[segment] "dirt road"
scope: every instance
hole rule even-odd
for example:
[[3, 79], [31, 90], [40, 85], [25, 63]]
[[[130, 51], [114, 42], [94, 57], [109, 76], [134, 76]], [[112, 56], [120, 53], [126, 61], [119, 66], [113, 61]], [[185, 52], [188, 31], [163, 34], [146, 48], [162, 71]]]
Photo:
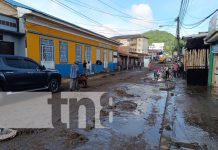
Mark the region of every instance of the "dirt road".
[[[80, 90], [80, 92], [107, 92], [109, 97], [113, 97], [113, 105], [104, 107], [102, 111], [103, 117], [102, 121], [105, 128], [99, 129], [94, 127], [95, 121], [92, 117], [88, 118], [88, 122], [85, 129], [70, 129], [59, 127], [52, 129], [18, 129], [18, 135], [13, 139], [0, 143], [0, 149], [20, 149], [24, 150], [35, 149], [104, 149], [147, 149], [179, 149], [179, 147], [188, 148], [213, 149], [218, 146], [217, 125], [217, 94], [213, 92], [208, 93], [199, 87], [186, 87], [184, 80], [178, 79], [175, 80], [176, 86], [174, 90], [168, 91], [161, 91], [165, 86], [165, 82], [156, 82], [152, 80], [153, 73], [146, 70], [141, 71], [137, 70], [133, 71], [127, 71], [116, 74], [112, 74], [95, 79], [88, 82], [89, 87]], [[113, 120], [111, 123], [106, 116], [113, 111]], [[63, 91], [68, 91], [68, 82], [62, 86]]]

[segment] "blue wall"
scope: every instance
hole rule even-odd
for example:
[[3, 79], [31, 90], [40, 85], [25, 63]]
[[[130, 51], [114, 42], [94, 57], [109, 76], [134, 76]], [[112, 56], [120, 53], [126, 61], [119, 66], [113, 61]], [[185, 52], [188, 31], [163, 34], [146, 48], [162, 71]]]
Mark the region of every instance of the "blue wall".
[[[55, 67], [61, 74], [63, 77], [69, 77], [70, 73], [71, 65], [73, 64], [56, 64]], [[82, 74], [83, 72], [83, 65], [81, 64], [79, 64], [79, 73]]]
[[[69, 77], [70, 74], [71, 64], [56, 64], [55, 67], [61, 74], [64, 77]], [[92, 64], [92, 72], [96, 73], [94, 74], [101, 73], [103, 70], [103, 65], [100, 65]], [[113, 63], [109, 63], [108, 66], [108, 70], [111, 72], [116, 70], [117, 66], [117, 64]], [[83, 71], [83, 65], [81, 64], [79, 64], [79, 73], [81, 73], [82, 75]]]

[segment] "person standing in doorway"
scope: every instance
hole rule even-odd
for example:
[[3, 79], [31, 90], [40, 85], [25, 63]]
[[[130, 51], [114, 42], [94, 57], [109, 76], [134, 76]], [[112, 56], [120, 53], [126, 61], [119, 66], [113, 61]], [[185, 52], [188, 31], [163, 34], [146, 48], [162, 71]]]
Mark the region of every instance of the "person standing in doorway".
[[87, 69], [86, 75], [90, 75], [91, 71], [91, 65], [89, 60], [88, 63], [86, 65], [86, 71]]
[[77, 63], [73, 64], [72, 63], [70, 74], [70, 91], [76, 90], [76, 89], [78, 82], [77, 80], [79, 68], [77, 64]]
[[84, 59], [83, 66], [83, 74], [86, 74], [86, 67], [87, 63]]

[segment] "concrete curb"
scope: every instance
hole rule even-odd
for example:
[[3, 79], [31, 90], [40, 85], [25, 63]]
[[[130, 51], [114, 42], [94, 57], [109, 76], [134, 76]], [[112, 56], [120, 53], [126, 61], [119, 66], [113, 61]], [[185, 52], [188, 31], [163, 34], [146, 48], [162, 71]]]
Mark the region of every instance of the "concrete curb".
[[[119, 71], [121, 72], [116, 71], [116, 72], [102, 73], [94, 75], [89, 76], [88, 79], [88, 80], [92, 81], [91, 80], [101, 79], [99, 78], [105, 78], [109, 76], [112, 76], [125, 73], [130, 72], [128, 71]], [[62, 84], [69, 82], [70, 78], [62, 78]]]

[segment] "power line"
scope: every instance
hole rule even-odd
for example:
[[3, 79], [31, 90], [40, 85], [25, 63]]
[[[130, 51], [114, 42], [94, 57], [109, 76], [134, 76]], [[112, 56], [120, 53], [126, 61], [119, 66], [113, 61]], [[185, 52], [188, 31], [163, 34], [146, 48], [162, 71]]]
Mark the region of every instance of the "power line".
[[187, 29], [192, 29], [199, 26], [208, 19], [215, 14], [218, 10], [217, 8], [215, 11], [214, 11], [206, 17], [203, 19], [195, 23], [189, 24], [182, 24], [183, 27]]
[[[158, 22], [158, 20], [147, 20], [138, 18], [131, 16], [121, 15], [110, 13], [96, 7], [94, 7], [86, 3], [82, 2], [78, 0], [75, 2], [69, 0], [65, 0], [65, 1], [70, 3], [73, 4], [86, 8], [90, 9], [91, 10], [99, 12], [105, 14], [112, 16], [121, 18], [132, 19], [141, 20], [145, 22], [149, 22], [151, 23]], [[164, 19], [167, 20], [173, 20], [171, 19]]]
[[[182, 0], [181, 3], [179, 14], [178, 19], [180, 20], [178, 20], [180, 24], [183, 24], [184, 19], [186, 15], [189, 3], [189, 0]], [[181, 28], [181, 26], [178, 27]]]
[[[90, 21], [91, 22], [96, 24], [105, 28], [108, 28], [108, 27], [103, 26], [103, 25], [96, 21], [88, 17], [72, 8], [63, 3], [59, 2], [61, 1], [55, 0], [50, 0], [65, 8], [69, 10], [83, 18], [85, 18], [85, 19]], [[131, 23], [140, 27], [144, 27], [145, 29], [145, 26], [143, 26], [133, 22], [125, 20], [126, 19], [122, 18], [120, 19], [126, 22]], [[110, 30], [112, 30], [112, 32], [117, 32], [120, 36], [121, 34], [119, 32], [115, 31], [114, 30], [109, 28], [109, 31]], [[153, 28], [148, 28], [150, 29], [151, 29]], [[147, 28], [149, 27], [146, 27]]]
[[88, 9], [96, 11], [102, 13], [113, 16], [124, 18], [131, 18], [133, 17], [121, 16], [123, 15], [114, 14], [107, 12], [96, 7], [94, 7], [85, 3], [82, 2], [78, 0], [76, 1], [78, 2], [74, 2], [69, 0], [65, 0], [65, 1], [70, 3], [73, 4], [86, 8], [88, 8]]
[[[118, 9], [115, 8], [101, 0], [96, 0], [108, 7], [120, 13], [121, 14], [126, 15], [124, 16], [132, 17], [132, 16], [128, 14], [123, 12]], [[133, 16], [133, 18], [134, 18], [134, 17]]]
[[[141, 24], [136, 23], [133, 21], [125, 20], [128, 19], [136, 19], [140, 21], [140, 20], [146, 23], [146, 22], [150, 23], [154, 23], [158, 21], [154, 21], [142, 19], [136, 18], [132, 16], [128, 16], [124, 15], [126, 16], [121, 15], [113, 14], [105, 11], [96, 7], [94, 7], [86, 3], [82, 2], [79, 0], [78, 0], [75, 2], [69, 0], [65, 0], [65, 1], [75, 5], [90, 9], [91, 10], [95, 11], [109, 15], [117, 17], [119, 17], [122, 21], [130, 23], [135, 25], [139, 27], [144, 27], [145, 29], [145, 26], [143, 25], [139, 25]], [[146, 27], [146, 28], [150, 29], [154, 29], [152, 28], [150, 28]]]
[[155, 23], [163, 21], [162, 22], [165, 20], [165, 21], [168, 20], [172, 20], [172, 18], [170, 19], [171, 18], [167, 19], [159, 20], [160, 21], [156, 20], [146, 20], [143, 18], [142, 17], [138, 18], [128, 14], [122, 11], [121, 11], [118, 9], [105, 2], [101, 0], [96, 0], [98, 1], [104, 5], [121, 14], [125, 16], [125, 18], [129, 18], [137, 20], [140, 20], [146, 22]]
[[120, 33], [108, 27], [106, 27], [100, 23], [93, 19], [92, 19], [85, 15], [79, 12], [63, 3], [57, 0], [50, 0], [53, 2], [59, 5], [60, 6], [61, 6], [76, 14], [81, 17], [89, 21], [94, 23], [107, 29], [111, 31], [120, 34], [118, 35], [122, 35]]

